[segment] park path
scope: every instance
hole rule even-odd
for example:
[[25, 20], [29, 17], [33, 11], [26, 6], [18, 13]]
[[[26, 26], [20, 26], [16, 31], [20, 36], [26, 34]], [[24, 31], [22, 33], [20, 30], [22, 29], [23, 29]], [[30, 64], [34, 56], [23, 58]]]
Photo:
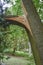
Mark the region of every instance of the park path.
[[6, 63], [4, 64], [9, 65], [28, 65], [29, 61], [22, 57], [12, 57], [4, 62]]

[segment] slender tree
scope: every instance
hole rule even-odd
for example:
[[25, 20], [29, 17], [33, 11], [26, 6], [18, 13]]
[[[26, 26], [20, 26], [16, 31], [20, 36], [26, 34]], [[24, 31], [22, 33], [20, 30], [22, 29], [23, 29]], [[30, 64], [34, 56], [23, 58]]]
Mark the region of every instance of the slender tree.
[[[34, 57], [35, 55], [36, 64], [39, 65], [43, 65], [43, 27], [40, 19], [38, 14], [37, 13], [32, 1], [33, 0], [22, 0], [22, 1], [27, 12], [27, 15], [26, 15], [28, 22], [30, 26], [31, 31], [29, 37], [30, 35], [30, 41], [32, 46]], [[32, 31], [32, 36], [31, 34]]]

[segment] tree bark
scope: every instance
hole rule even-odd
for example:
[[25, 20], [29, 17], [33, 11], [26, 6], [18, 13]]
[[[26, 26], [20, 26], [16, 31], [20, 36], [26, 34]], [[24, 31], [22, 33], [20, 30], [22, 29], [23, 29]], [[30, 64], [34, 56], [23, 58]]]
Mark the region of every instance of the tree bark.
[[33, 52], [35, 58], [36, 64], [37, 65], [43, 65], [43, 26], [40, 19], [38, 14], [37, 13], [32, 1], [33, 0], [22, 0], [24, 7], [25, 8], [27, 13], [26, 16], [27, 19], [31, 29], [32, 34], [32, 36], [30, 32], [30, 36], [29, 34], [30, 37], [30, 40]]

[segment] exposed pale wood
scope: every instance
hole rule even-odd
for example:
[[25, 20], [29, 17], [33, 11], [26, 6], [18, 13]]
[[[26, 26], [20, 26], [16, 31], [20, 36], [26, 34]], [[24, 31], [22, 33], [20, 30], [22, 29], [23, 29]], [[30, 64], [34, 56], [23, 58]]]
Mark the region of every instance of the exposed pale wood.
[[6, 18], [6, 20], [11, 20], [15, 22], [21, 23], [21, 24], [25, 25], [25, 26], [30, 32], [32, 34], [29, 24], [26, 18], [27, 17], [21, 16], [17, 16], [19, 17], [14, 17], [10, 18], [12, 17]]

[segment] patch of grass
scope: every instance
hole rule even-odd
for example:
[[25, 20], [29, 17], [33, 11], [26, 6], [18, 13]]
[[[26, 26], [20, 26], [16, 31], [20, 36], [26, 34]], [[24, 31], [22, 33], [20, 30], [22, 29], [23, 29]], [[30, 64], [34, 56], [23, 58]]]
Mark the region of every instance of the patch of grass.
[[30, 56], [29, 55], [28, 53], [16, 51], [15, 54], [15, 56], [26, 57]]
[[31, 63], [26, 64], [29, 65], [36, 65], [35, 62], [33, 55], [29, 56], [25, 59], [27, 60]]

